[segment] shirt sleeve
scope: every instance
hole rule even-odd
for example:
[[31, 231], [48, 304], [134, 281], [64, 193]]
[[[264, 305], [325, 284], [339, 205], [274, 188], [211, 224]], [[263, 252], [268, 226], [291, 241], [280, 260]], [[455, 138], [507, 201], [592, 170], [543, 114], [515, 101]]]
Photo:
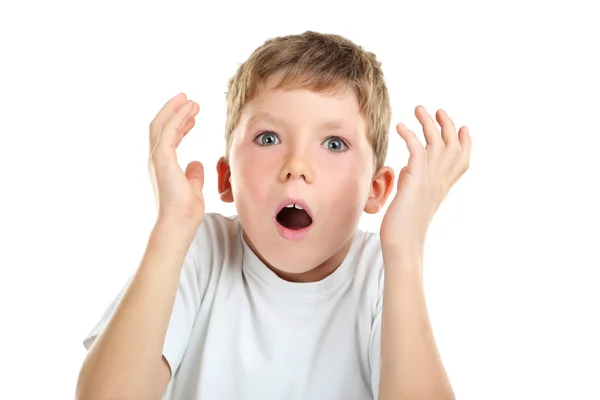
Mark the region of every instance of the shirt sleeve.
[[[200, 286], [206, 284], [205, 274], [201, 272], [198, 255], [198, 237], [196, 237], [189, 249], [184, 260], [174, 304], [164, 343], [163, 354], [170, 367], [173, 378], [182, 360], [189, 341], [201, 301], [204, 289]], [[104, 328], [115, 310], [131, 279], [128, 283], [114, 298], [99, 320], [84, 339], [83, 344], [86, 350], [89, 350], [95, 340]]]

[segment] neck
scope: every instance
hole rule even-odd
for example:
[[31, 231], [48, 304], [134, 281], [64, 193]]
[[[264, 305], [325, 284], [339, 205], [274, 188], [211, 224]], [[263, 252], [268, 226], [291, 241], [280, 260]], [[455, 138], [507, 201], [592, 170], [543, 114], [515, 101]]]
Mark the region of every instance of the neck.
[[271, 264], [261, 255], [247, 236], [245, 232], [243, 232], [244, 239], [245, 239], [251, 249], [261, 261], [265, 265], [271, 270], [280, 278], [288, 282], [303, 283], [317, 282], [323, 280], [334, 272], [341, 264], [345, 258], [351, 246], [354, 235], [351, 236], [344, 244], [340, 250], [339, 250], [326, 260], [308, 271], [300, 273], [293, 273], [281, 270]]

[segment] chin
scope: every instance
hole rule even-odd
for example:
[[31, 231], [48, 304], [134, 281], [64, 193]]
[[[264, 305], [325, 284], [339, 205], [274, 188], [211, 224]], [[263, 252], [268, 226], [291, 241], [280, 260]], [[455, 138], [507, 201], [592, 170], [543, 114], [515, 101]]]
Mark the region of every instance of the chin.
[[318, 226], [314, 226], [306, 237], [296, 240], [290, 240], [283, 237], [274, 224], [272, 226], [254, 230], [244, 230], [247, 242], [259, 258], [270, 268], [289, 274], [303, 274], [311, 271], [327, 262], [338, 254], [352, 237], [353, 231], [350, 226], [346, 229], [341, 227], [332, 232], [323, 232]]

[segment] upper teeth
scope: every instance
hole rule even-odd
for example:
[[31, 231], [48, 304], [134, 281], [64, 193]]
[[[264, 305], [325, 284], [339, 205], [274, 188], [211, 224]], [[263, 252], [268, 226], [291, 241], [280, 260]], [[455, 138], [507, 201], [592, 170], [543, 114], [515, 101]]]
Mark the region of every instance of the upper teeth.
[[286, 208], [297, 208], [295, 209], [303, 210], [303, 208], [297, 204], [293, 203], [288, 205], [287, 204]]

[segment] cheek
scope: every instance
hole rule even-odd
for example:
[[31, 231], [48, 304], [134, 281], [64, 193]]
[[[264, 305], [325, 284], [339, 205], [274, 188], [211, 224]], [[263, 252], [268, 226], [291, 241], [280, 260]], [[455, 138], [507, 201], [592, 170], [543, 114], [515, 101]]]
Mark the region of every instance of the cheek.
[[275, 151], [260, 151], [263, 149], [244, 149], [244, 151], [239, 151], [234, 153], [231, 162], [232, 178], [236, 183], [233, 184], [234, 196], [238, 193], [238, 198], [245, 199], [261, 200], [264, 196], [272, 184], [273, 176], [275, 169], [274, 164], [280, 155]]
[[329, 179], [337, 180], [341, 184], [348, 184], [351, 186], [357, 186], [369, 179], [370, 173], [371, 172], [369, 168], [365, 168], [366, 162], [358, 153], [334, 155], [324, 153], [319, 156], [319, 170], [324, 171]]
[[319, 161], [319, 166], [321, 173], [323, 189], [329, 194], [333, 204], [341, 205], [347, 210], [359, 208], [363, 208], [370, 191], [370, 169], [366, 168], [362, 158], [343, 155], [333, 155], [328, 154]]

